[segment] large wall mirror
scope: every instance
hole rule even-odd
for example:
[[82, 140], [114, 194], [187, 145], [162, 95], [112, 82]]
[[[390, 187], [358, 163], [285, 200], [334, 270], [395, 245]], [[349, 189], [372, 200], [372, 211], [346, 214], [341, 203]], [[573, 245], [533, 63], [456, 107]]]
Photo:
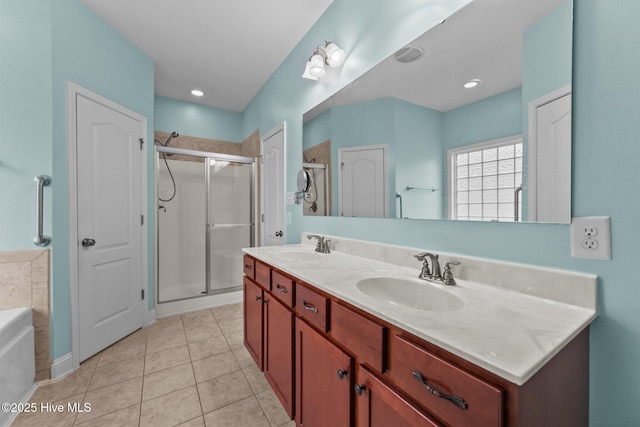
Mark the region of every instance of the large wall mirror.
[[505, 221], [571, 222], [571, 101], [573, 4], [571, 0], [474, 0], [325, 101], [303, 115], [303, 166], [312, 179], [303, 201], [304, 215]]

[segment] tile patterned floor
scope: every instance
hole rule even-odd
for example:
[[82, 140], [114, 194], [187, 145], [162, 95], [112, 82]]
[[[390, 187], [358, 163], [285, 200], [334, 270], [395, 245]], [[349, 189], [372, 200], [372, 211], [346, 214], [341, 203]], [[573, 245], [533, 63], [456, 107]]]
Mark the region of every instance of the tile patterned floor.
[[264, 377], [243, 345], [243, 320], [242, 303], [225, 306], [159, 319], [152, 326], [137, 331], [82, 363], [79, 369], [64, 379], [39, 386], [30, 401], [38, 404], [47, 403], [67, 405], [76, 401], [81, 408], [84, 403], [91, 404], [91, 412], [45, 412], [21, 413], [13, 423], [13, 427], [120, 426], [259, 427], [294, 426]]

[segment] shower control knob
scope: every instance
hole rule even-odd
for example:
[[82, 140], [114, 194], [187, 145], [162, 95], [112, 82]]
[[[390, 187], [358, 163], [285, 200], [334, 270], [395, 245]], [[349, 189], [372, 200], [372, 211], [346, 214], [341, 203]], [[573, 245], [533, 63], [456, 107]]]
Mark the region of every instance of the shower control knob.
[[277, 237], [281, 237], [283, 236], [283, 232], [281, 231], [277, 231], [276, 233], [275, 231], [275, 236]]
[[94, 239], [86, 238], [84, 239], [83, 239], [81, 243], [83, 247], [90, 247], [94, 246], [96, 242], [95, 241]]

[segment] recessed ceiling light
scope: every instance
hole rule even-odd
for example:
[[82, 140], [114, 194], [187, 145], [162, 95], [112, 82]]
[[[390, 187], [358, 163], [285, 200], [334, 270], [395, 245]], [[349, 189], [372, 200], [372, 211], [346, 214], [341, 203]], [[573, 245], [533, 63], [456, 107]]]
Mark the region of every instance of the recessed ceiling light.
[[473, 88], [479, 85], [480, 84], [480, 80], [478, 79], [473, 79], [467, 82], [463, 85], [465, 89]]
[[190, 91], [193, 96], [200, 97], [204, 96], [204, 92], [200, 90], [194, 89]]

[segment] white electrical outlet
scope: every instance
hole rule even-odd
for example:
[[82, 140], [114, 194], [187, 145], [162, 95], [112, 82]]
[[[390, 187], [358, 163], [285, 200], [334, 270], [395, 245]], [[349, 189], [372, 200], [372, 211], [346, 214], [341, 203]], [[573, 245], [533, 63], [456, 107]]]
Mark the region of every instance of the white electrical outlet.
[[571, 256], [576, 258], [599, 259], [607, 260], [611, 258], [611, 245], [610, 222], [610, 217], [606, 216], [599, 217], [573, 217], [570, 228], [571, 240]]

